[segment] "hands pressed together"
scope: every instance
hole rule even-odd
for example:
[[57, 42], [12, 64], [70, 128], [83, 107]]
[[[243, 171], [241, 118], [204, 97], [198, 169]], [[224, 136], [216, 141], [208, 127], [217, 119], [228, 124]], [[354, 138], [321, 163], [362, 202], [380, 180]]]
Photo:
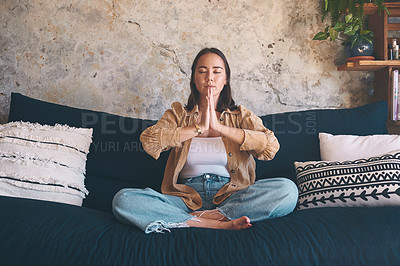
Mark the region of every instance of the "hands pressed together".
[[207, 109], [202, 112], [201, 121], [199, 125], [201, 129], [202, 132], [205, 132], [211, 129], [217, 132], [220, 132], [222, 126], [219, 122], [217, 113], [215, 109], [214, 97], [212, 92], [212, 88], [209, 88], [208, 93], [206, 97], [207, 101]]
[[[224, 136], [229, 138], [238, 144], [242, 144], [244, 140], [244, 132], [241, 128], [236, 128], [220, 124], [219, 120], [218, 115], [215, 109], [215, 98], [212, 92], [212, 88], [210, 88], [206, 97], [207, 101], [207, 104], [205, 109], [200, 110], [201, 114], [201, 119], [198, 125], [200, 128], [203, 136], [209, 136], [213, 137], [218, 136]], [[185, 129], [181, 130], [180, 141], [182, 142], [197, 136], [197, 132], [194, 126], [184, 128]], [[210, 132], [210, 130], [213, 131], [215, 132]]]

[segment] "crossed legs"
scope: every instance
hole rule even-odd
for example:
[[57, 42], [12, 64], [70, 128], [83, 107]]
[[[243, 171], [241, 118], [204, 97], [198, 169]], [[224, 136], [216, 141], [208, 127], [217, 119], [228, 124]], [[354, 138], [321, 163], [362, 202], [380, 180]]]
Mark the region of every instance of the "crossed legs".
[[259, 180], [251, 186], [243, 190], [234, 193], [215, 209], [211, 210], [192, 212], [179, 197], [161, 194], [151, 189], [124, 189], [117, 193], [113, 201], [113, 211], [117, 219], [123, 222], [137, 225], [141, 229], [147, 233], [154, 232], [160, 232], [169, 228], [188, 227], [201, 227], [205, 228], [239, 230], [250, 228], [252, 222], [283, 216], [293, 211], [296, 205], [298, 193], [296, 185], [288, 179], [284, 178], [274, 178], [267, 180]]
[[[273, 178], [269, 179], [259, 180], [249, 187], [233, 194], [214, 210], [209, 210], [190, 213], [197, 217], [186, 222], [189, 226], [198, 227], [206, 227], [224, 229], [239, 230], [248, 228], [252, 226], [251, 221], [259, 221], [284, 216], [293, 211], [297, 203], [298, 193], [297, 186], [290, 180], [286, 178]], [[196, 219], [200, 220], [199, 223]]]

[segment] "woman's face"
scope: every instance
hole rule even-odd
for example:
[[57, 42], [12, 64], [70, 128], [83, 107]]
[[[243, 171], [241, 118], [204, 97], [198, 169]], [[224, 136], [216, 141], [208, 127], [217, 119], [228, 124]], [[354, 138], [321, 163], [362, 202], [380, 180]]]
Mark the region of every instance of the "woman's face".
[[194, 81], [197, 89], [202, 96], [207, 96], [209, 90], [211, 89], [213, 96], [219, 96], [219, 95], [227, 81], [225, 66], [223, 59], [216, 54], [212, 53], [208, 53], [201, 56], [197, 62], [195, 70]]

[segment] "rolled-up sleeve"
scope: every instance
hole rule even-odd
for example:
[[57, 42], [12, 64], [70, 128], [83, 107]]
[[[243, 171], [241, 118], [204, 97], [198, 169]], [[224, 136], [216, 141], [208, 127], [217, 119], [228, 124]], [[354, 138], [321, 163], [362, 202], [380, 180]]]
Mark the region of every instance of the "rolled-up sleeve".
[[255, 157], [260, 160], [272, 160], [278, 151], [280, 147], [279, 143], [273, 132], [264, 126], [261, 119], [250, 111], [246, 110], [243, 119], [242, 117], [241, 127], [244, 131], [244, 140], [240, 147], [240, 151], [248, 151]]
[[168, 109], [164, 114], [160, 120], [154, 125], [150, 127], [143, 131], [140, 137], [144, 150], [151, 156], [156, 159], [158, 159], [161, 153], [173, 147], [181, 147], [182, 143], [180, 141], [181, 127], [178, 126], [179, 120], [179, 115], [177, 111], [173, 109]]

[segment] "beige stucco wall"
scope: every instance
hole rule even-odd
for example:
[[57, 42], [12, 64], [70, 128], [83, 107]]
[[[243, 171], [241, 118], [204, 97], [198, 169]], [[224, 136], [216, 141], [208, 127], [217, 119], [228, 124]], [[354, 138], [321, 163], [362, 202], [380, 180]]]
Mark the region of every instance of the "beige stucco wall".
[[225, 53], [231, 66], [233, 95], [237, 103], [245, 105], [259, 115], [278, 112], [316, 108], [352, 107], [370, 102], [373, 74], [366, 72], [337, 72], [335, 64], [343, 53], [341, 44], [327, 41], [312, 41], [313, 35], [324, 26], [320, 21], [319, 0], [294, 1], [290, 0], [143, 0], [139, 1], [125, 0], [5, 0], [0, 2], [0, 122], [6, 122], [11, 92], [19, 92], [35, 98], [71, 106], [104, 111], [125, 116], [158, 119], [174, 100], [186, 102], [189, 90], [190, 67], [194, 57], [202, 47], [217, 47]]

